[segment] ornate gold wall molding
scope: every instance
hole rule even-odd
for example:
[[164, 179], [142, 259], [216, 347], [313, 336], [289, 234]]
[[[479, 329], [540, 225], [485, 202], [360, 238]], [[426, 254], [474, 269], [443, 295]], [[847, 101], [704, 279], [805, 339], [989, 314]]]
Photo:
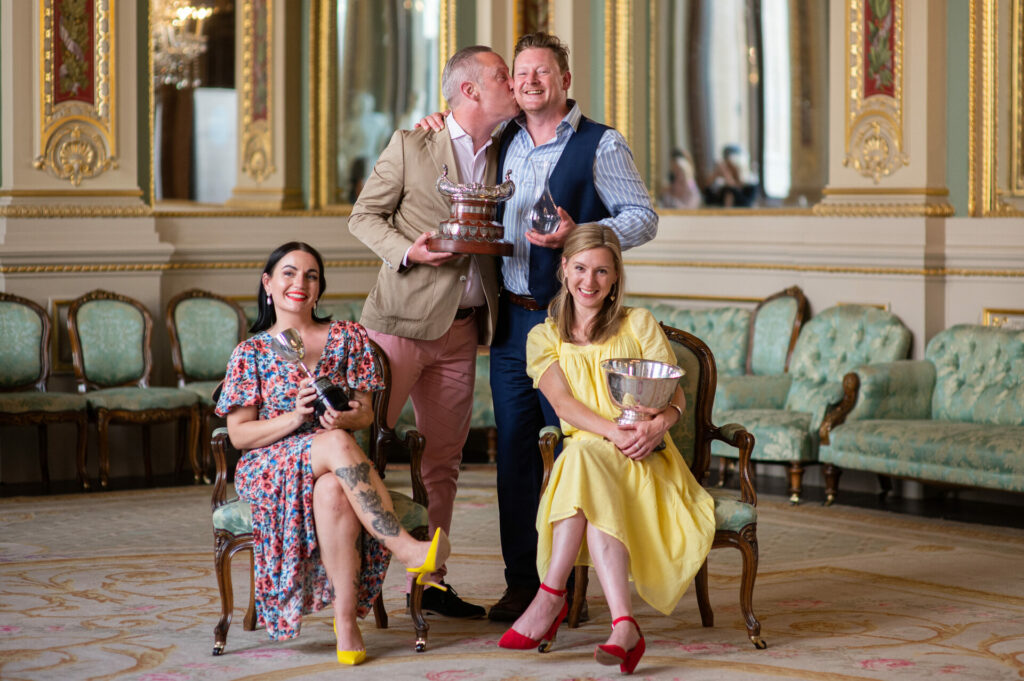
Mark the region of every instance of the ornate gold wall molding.
[[923, 276], [932, 277], [939, 276], [1013, 278], [1024, 278], [1024, 269], [980, 269], [958, 268], [910, 268], [846, 266], [735, 262], [689, 261], [625, 260], [623, 264], [633, 267], [661, 267], [703, 269], [751, 270], [838, 274]]
[[128, 206], [122, 205], [84, 205], [62, 204], [20, 204], [16, 205], [0, 206], [0, 217], [7, 218], [67, 218], [100, 217], [131, 218], [146, 217], [153, 214], [151, 207], [147, 205]]
[[632, 18], [630, 0], [605, 0], [604, 9], [605, 42], [604, 63], [604, 123], [615, 128], [624, 136], [631, 147], [636, 147], [633, 143], [630, 112], [632, 99], [632, 64], [631, 40]]
[[1011, 48], [1012, 70], [1011, 77], [1012, 99], [1011, 121], [1012, 127], [1010, 191], [1016, 196], [1024, 196], [1024, 0], [1013, 0], [1012, 17], [1012, 43]]
[[[200, 270], [257, 270], [263, 267], [264, 261], [240, 261], [242, 262], [176, 263], [115, 263], [28, 265], [0, 265], [0, 274], [42, 274], [93, 273], [142, 272]], [[352, 259], [348, 260], [324, 260], [324, 268], [356, 268], [379, 267], [382, 262], [378, 259]]]
[[[1024, 213], [1001, 200], [998, 171], [999, 143], [998, 129], [999, 103], [999, 30], [1000, 0], [970, 0], [969, 93], [969, 132], [968, 213], [972, 216], [1020, 216]], [[1010, 161], [1013, 165], [1006, 190], [1012, 194], [1019, 176], [1024, 174], [1020, 153], [1022, 116], [1021, 99], [1021, 63], [1024, 57], [1019, 39], [1023, 23], [1021, 0], [1013, 0], [1011, 33], [1013, 41], [1012, 97], [1010, 101], [1012, 134]]]
[[41, 0], [39, 32], [40, 62], [40, 153], [34, 160], [33, 166], [78, 186], [83, 179], [95, 177], [117, 166], [115, 115], [115, 71], [114, 10], [110, 0], [94, 0], [91, 14], [89, 4], [67, 0]]
[[874, 217], [888, 216], [893, 217], [951, 217], [955, 215], [955, 207], [948, 202], [934, 203], [875, 203], [871, 204], [848, 202], [822, 202], [812, 207], [813, 214], [821, 216]]
[[[440, 23], [438, 76], [439, 78], [449, 57], [454, 53], [457, 44], [456, 25], [457, 9], [455, 0], [440, 0]], [[447, 109], [447, 104], [439, 86], [438, 91], [439, 112]]]
[[[847, 51], [846, 71], [849, 75], [846, 122], [846, 155], [843, 161], [844, 166], [851, 166], [863, 176], [872, 178], [876, 184], [910, 161], [903, 149], [903, 0], [849, 0], [847, 7]], [[877, 18], [873, 13], [877, 10], [881, 13]]]
[[274, 99], [273, 78], [273, 26], [274, 0], [242, 0], [242, 132], [241, 136], [242, 170], [259, 184], [275, 171], [273, 148]]

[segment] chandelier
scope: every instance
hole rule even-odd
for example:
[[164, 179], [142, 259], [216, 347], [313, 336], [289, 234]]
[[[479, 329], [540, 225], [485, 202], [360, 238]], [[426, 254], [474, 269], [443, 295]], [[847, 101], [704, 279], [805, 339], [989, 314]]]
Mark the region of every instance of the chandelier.
[[173, 85], [178, 89], [197, 87], [201, 84], [198, 68], [198, 59], [207, 49], [207, 38], [203, 33], [203, 22], [215, 12], [212, 7], [194, 4], [186, 0], [151, 0], [151, 40], [154, 86]]

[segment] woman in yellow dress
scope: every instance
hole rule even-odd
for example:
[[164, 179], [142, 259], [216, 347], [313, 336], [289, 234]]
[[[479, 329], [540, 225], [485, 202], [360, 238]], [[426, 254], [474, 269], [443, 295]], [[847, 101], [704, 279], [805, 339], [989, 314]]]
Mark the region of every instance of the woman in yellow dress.
[[498, 642], [503, 648], [548, 648], [567, 612], [565, 584], [575, 563], [595, 567], [612, 616], [612, 632], [607, 642], [594, 650], [598, 663], [619, 666], [622, 673], [632, 673], [645, 649], [644, 639], [632, 611], [629, 580], [633, 579], [639, 596], [660, 612], [670, 614], [703, 562], [711, 546], [715, 528], [713, 498], [697, 483], [667, 433], [682, 415], [686, 400], [678, 387], [669, 405], [650, 420], [622, 426], [614, 422], [620, 411], [611, 403], [600, 364], [610, 358], [641, 358], [676, 364], [671, 345], [649, 310], [623, 307], [623, 272], [620, 243], [611, 228], [596, 224], [576, 227], [565, 243], [560, 274], [563, 288], [549, 306], [549, 318], [530, 332], [527, 343], [528, 373], [559, 415], [565, 439], [537, 513], [538, 573], [545, 576], [531, 605]]

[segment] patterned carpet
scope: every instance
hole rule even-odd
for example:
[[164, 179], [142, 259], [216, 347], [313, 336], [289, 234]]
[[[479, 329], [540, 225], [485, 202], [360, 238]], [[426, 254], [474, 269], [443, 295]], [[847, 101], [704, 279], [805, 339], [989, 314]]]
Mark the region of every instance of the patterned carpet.
[[[0, 499], [0, 678], [12, 681], [32, 679], [137, 679], [141, 681], [187, 681], [201, 679], [419, 679], [446, 681], [618, 678], [618, 669], [598, 666], [592, 659], [593, 646], [605, 640], [609, 619], [596, 579], [591, 580], [590, 621], [574, 631], [563, 627], [551, 654], [505, 652], [495, 645], [504, 628], [491, 622], [432, 619], [427, 652], [414, 654], [412, 624], [404, 612], [404, 575], [392, 569], [384, 593], [392, 627], [377, 631], [371, 618], [362, 626], [370, 657], [361, 667], [340, 669], [334, 659], [329, 610], [307, 618], [302, 636], [288, 643], [270, 643], [263, 632], [245, 632], [241, 625], [247, 582], [247, 560], [235, 561], [236, 611], [224, 656], [210, 655], [219, 604], [213, 566], [208, 487], [177, 487], [152, 490]], [[769, 648], [759, 652], [748, 642], [738, 607], [739, 553], [732, 550], [714, 550], [709, 566], [716, 627], [702, 629], [691, 589], [670, 618], [636, 603], [649, 648], [634, 676], [643, 679], [957, 679], [1024, 679], [1024, 531], [959, 524], [842, 507], [789, 506], [782, 498], [762, 498], [760, 525], [761, 563], [754, 602]], [[464, 472], [457, 501], [449, 579], [467, 600], [489, 605], [503, 589], [492, 469], [481, 465]]]

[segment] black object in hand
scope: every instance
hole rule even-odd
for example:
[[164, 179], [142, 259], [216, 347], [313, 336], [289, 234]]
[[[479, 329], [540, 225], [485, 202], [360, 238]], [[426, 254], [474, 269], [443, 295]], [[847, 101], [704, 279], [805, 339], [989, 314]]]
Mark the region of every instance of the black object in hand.
[[313, 384], [316, 394], [316, 398], [314, 402], [314, 411], [315, 415], [318, 419], [325, 413], [327, 405], [339, 412], [347, 411], [352, 409], [348, 403], [351, 398], [348, 392], [341, 387], [334, 384], [327, 378], [321, 377], [316, 380]]

